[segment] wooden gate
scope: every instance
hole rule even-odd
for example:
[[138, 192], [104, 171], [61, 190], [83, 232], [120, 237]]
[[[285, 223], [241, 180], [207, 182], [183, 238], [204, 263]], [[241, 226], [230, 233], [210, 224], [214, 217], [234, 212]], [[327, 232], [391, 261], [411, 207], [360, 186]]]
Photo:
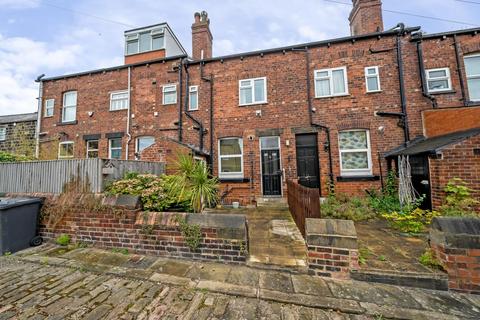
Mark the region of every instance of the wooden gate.
[[290, 212], [297, 226], [304, 237], [305, 237], [305, 218], [320, 218], [320, 207], [319, 188], [309, 188], [301, 185], [295, 180], [287, 180], [288, 203]]

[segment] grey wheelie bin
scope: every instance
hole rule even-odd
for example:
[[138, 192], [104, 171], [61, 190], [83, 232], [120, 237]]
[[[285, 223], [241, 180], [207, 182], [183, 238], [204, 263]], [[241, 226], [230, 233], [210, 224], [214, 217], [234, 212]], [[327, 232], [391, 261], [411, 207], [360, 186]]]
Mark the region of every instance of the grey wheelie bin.
[[37, 235], [39, 213], [42, 203], [42, 199], [36, 198], [0, 198], [0, 255], [3, 255], [8, 252], [12, 253], [29, 247], [30, 246], [38, 246], [43, 242], [42, 238]]

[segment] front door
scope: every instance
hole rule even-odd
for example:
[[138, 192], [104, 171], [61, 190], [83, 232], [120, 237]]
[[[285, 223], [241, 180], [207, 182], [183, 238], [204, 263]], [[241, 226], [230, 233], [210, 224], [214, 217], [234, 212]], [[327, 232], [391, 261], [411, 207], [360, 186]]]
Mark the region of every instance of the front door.
[[420, 196], [424, 195], [425, 197], [420, 207], [421, 208], [429, 211], [432, 207], [431, 202], [431, 194], [430, 187], [428, 157], [426, 156], [410, 156], [409, 161], [411, 169], [411, 178], [413, 187]]
[[296, 136], [296, 147], [297, 169], [298, 180], [301, 185], [312, 188], [320, 188], [319, 169], [318, 153], [317, 138], [317, 134], [315, 133], [313, 134], [304, 134]]
[[261, 137], [260, 140], [261, 157], [262, 167], [262, 182], [263, 194], [267, 196], [281, 196], [282, 172], [280, 164], [280, 152], [279, 137]]

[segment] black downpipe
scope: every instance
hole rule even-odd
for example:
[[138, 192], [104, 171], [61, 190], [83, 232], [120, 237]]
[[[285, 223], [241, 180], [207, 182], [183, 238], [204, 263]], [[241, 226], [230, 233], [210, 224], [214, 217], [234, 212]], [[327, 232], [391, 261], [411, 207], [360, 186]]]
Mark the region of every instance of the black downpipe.
[[182, 60], [180, 60], [179, 72], [179, 92], [178, 111], [179, 111], [178, 118], [179, 118], [178, 125], [178, 141], [182, 143], [183, 137], [183, 127], [182, 129], [183, 123], [182, 102], [182, 95], [183, 81], [182, 68], [183, 70], [182, 64]]
[[404, 24], [399, 24], [400, 29], [397, 35], [397, 56], [398, 70], [400, 86], [400, 90], [401, 108], [403, 114], [402, 121], [403, 119], [404, 138], [406, 144], [410, 139], [409, 127], [407, 111], [407, 105], [405, 89], [404, 77], [403, 62], [402, 51], [401, 38], [403, 34], [404, 30]]
[[420, 38], [417, 42], [416, 44], [417, 48], [417, 53], [419, 69], [420, 76], [422, 89], [422, 95], [427, 98], [432, 102], [432, 107], [434, 108], [438, 107], [437, 102], [435, 97], [428, 93], [427, 86], [426, 77], [425, 72], [426, 72], [424, 64], [422, 39]]
[[195, 123], [199, 128], [199, 147], [200, 151], [203, 151], [203, 147], [204, 143], [203, 142], [204, 128], [202, 123], [191, 115], [188, 110], [189, 96], [189, 79], [188, 64], [183, 64], [183, 60], [180, 67], [185, 66], [185, 84], [186, 92], [184, 108], [185, 115]]
[[208, 164], [211, 171], [212, 173], [213, 171], [214, 155], [214, 140], [213, 142], [214, 136], [214, 121], [213, 100], [214, 99], [213, 88], [214, 84], [213, 79], [213, 74], [210, 75], [210, 77], [205, 77], [203, 71], [203, 63], [201, 63], [200, 66], [200, 71], [201, 79], [204, 81], [209, 82], [210, 88], [210, 106], [209, 110], [210, 120], [210, 130], [209, 134], [210, 144], [210, 155]]
[[457, 36], [454, 34], [453, 36], [455, 53], [456, 57], [457, 71], [459, 79], [462, 97], [463, 103], [464, 106], [468, 106], [469, 102], [466, 97], [465, 87], [463, 75], [461, 65], [461, 60], [459, 47], [458, 45]]

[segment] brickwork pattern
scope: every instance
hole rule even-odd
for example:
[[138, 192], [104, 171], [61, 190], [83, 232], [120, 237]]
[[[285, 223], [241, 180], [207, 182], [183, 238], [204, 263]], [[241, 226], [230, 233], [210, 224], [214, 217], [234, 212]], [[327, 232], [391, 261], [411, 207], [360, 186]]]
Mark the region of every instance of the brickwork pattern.
[[340, 279], [350, 279], [350, 269], [359, 269], [358, 262], [358, 250], [356, 249], [335, 248], [324, 246], [316, 246], [308, 245], [308, 259], [309, 273], [313, 275], [329, 277]]
[[10, 123], [4, 124], [0, 124], [0, 128], [6, 128], [6, 136], [4, 141], [0, 141], [0, 151], [11, 153], [24, 155], [29, 156], [33, 156], [35, 151], [35, 139], [36, 121], [28, 121], [26, 122]]

